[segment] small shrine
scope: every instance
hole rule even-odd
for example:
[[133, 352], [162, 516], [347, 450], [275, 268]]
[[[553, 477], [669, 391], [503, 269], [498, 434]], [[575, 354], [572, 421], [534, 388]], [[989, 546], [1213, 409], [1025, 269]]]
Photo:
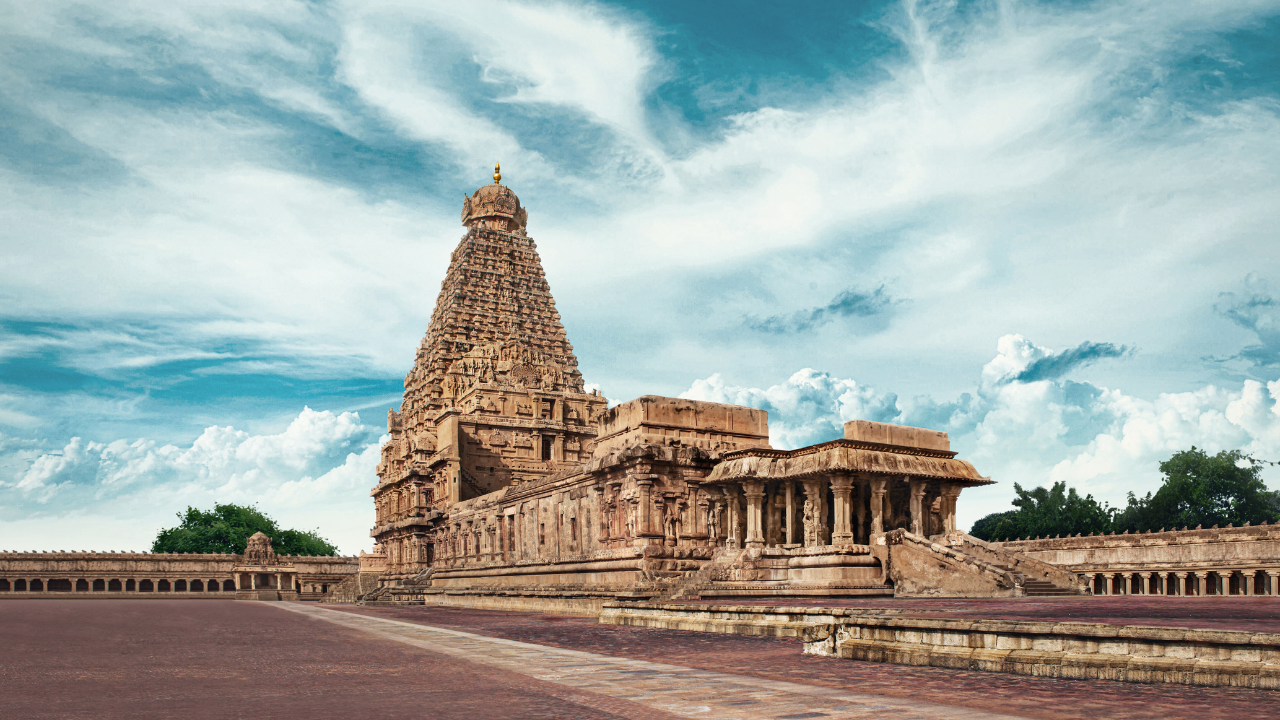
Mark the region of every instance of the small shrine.
[[247, 539], [246, 550], [239, 563], [234, 566], [232, 571], [236, 586], [236, 599], [273, 601], [298, 599], [297, 570], [291, 565], [282, 565], [280, 559], [273, 550], [270, 537], [259, 531]]

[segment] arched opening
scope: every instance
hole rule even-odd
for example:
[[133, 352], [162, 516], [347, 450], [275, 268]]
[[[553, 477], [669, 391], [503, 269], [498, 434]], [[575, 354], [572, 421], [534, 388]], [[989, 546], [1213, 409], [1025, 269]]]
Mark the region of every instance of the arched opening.
[[155, 588], [152, 580], [148, 579], [144, 579], [138, 582], [138, 592], [154, 592]]
[[167, 592], [171, 591], [171, 587], [170, 582], [166, 579], [160, 579], [157, 583], [157, 592]]
[[97, 579], [93, 581], [93, 591], [106, 591], [106, 581], [102, 579]]
[[190, 592], [204, 592], [204, 586], [203, 581], [197, 579], [192, 581], [191, 580]]
[[122, 584], [119, 579], [113, 579], [108, 582], [107, 586], [107, 590], [113, 592], [119, 592], [123, 590]]
[[44, 582], [39, 579], [32, 579], [29, 584], [30, 591], [35, 592], [44, 592]]
[[83, 591], [86, 592], [90, 590], [89, 582], [85, 579], [77, 579], [75, 588], [77, 592]]
[[216, 580], [211, 580], [206, 584], [208, 592], [217, 592], [221, 590], [220, 581]]
[[223, 582], [223, 592], [235, 592], [235, 584], [233, 580], [227, 580]]
[[125, 591], [129, 592], [133, 592], [137, 591], [137, 582], [133, 579], [127, 579], [126, 584]]
[[19, 579], [14, 581], [14, 591], [20, 591], [24, 592], [28, 591], [28, 585], [26, 579]]
[[68, 579], [50, 579], [47, 584], [47, 590], [51, 592], [71, 592], [73, 589], [72, 581]]
[[174, 592], [187, 592], [187, 581], [183, 579], [179, 579], [174, 582]]
[[321, 593], [327, 593], [327, 588], [328, 588], [327, 584], [321, 584]]
[[6, 592], [11, 591], [11, 582], [7, 579], [0, 579], [0, 592]]

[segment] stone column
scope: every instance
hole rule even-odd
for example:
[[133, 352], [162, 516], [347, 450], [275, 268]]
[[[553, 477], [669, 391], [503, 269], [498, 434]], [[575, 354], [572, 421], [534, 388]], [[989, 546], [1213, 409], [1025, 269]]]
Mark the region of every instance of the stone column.
[[832, 537], [832, 544], [847, 546], [854, 544], [854, 537], [851, 526], [851, 506], [850, 497], [852, 486], [852, 479], [848, 473], [837, 473], [831, 479], [834, 501], [834, 531]]
[[1241, 594], [1252, 596], [1255, 594], [1255, 582], [1256, 570], [1243, 570], [1241, 574], [1245, 592]]
[[707, 520], [707, 516], [711, 506], [711, 502], [706, 492], [698, 490], [694, 513], [694, 520], [695, 536], [704, 540], [710, 540], [709, 545], [714, 545], [715, 538], [711, 538], [709, 534], [709, 530], [706, 524]]
[[1115, 573], [1103, 573], [1104, 583], [1104, 595], [1113, 595], [1113, 584]]
[[857, 480], [856, 487], [857, 491], [854, 498], [856, 514], [855, 542], [866, 545], [869, 541], [866, 534], [866, 513], [869, 493], [868, 486], [868, 482], [865, 477], [861, 477]]
[[1122, 585], [1121, 595], [1127, 595], [1131, 594], [1133, 573], [1121, 573]]
[[1091, 595], [1095, 593], [1095, 582], [1096, 574], [1092, 573], [1084, 573], [1082, 577], [1084, 578], [1086, 584], [1089, 589]]
[[742, 539], [739, 534], [740, 523], [739, 516], [741, 508], [736, 489], [731, 486], [725, 486], [726, 520], [727, 524], [726, 533], [726, 547], [737, 549], [742, 547]]
[[1195, 573], [1196, 579], [1196, 594], [1202, 597], [1207, 595], [1207, 582], [1206, 580], [1208, 573], [1207, 571], [1199, 571]]
[[944, 529], [944, 533], [948, 534], [956, 532], [956, 510], [957, 500], [962, 488], [955, 485], [944, 485], [942, 489], [942, 510]]
[[1280, 595], [1280, 571], [1274, 571], [1266, 570], [1267, 576], [1268, 594], [1274, 597], [1275, 596]]
[[789, 480], [783, 483], [785, 487], [786, 497], [786, 526], [785, 545], [793, 545], [797, 544], [795, 531], [796, 515], [795, 490], [795, 481]]
[[1230, 581], [1234, 571], [1223, 570], [1217, 571], [1220, 593], [1222, 596], [1228, 596], [1231, 594]]
[[1179, 572], [1175, 573], [1177, 580], [1177, 586], [1175, 594], [1179, 596], [1184, 596], [1186, 589], [1186, 579], [1189, 573], [1185, 572]]
[[1151, 572], [1143, 572], [1139, 574], [1141, 578], [1141, 594], [1145, 595], [1149, 595], [1151, 591], [1150, 586]]
[[637, 476], [636, 482], [639, 498], [637, 510], [637, 536], [646, 537], [652, 533], [650, 518], [651, 514], [653, 477], [647, 476]]
[[914, 535], [925, 536], [925, 524], [923, 504], [923, 498], [925, 490], [925, 484], [923, 480], [916, 478], [908, 479], [909, 487], [909, 496], [910, 530]]
[[873, 543], [875, 538], [884, 534], [884, 524], [883, 509], [887, 478], [875, 478], [870, 480], [870, 500], [871, 520], [870, 539]]
[[764, 546], [764, 539], [762, 523], [763, 513], [764, 482], [759, 480], [743, 481], [743, 486], [747, 502], [747, 508], [746, 519], [747, 523], [746, 538], [746, 548], [759, 548]]

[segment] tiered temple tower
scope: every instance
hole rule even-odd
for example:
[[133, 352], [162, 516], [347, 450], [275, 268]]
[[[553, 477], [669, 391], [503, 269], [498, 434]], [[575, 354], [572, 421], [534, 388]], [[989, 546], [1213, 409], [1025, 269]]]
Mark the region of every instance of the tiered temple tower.
[[573, 467], [590, 456], [596, 433], [594, 420], [608, 405], [598, 392], [587, 393], [532, 239], [526, 234], [527, 212], [496, 171], [493, 184], [482, 187], [463, 202], [462, 222], [468, 230], [454, 252], [426, 333], [418, 349], [415, 364], [406, 377], [401, 411], [389, 411], [388, 426], [392, 439], [383, 449], [374, 495], [377, 519], [372, 534], [387, 556], [389, 575], [402, 576], [426, 567], [430, 559], [426, 533], [431, 523], [456, 502], [548, 476]]

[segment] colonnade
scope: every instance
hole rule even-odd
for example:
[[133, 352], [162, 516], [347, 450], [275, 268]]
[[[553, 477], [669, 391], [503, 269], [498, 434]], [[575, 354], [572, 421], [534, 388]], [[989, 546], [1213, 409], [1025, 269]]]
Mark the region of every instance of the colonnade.
[[0, 578], [0, 592], [71, 592], [76, 593], [119, 592], [233, 592], [237, 589], [232, 579], [180, 578], [74, 578], [24, 577], [20, 578]]
[[[749, 479], [721, 486], [728, 509], [726, 544], [731, 547], [787, 547], [864, 544], [890, 530], [903, 528], [923, 537], [956, 531], [956, 501], [962, 488], [960, 484], [903, 475], [880, 475], [836, 471], [831, 473], [785, 480]], [[740, 497], [745, 499], [745, 509], [741, 504]]]
[[1211, 570], [1185, 570], [1101, 572], [1080, 573], [1095, 595], [1166, 595], [1173, 596], [1280, 595], [1280, 568], [1252, 569], [1223, 569]]

